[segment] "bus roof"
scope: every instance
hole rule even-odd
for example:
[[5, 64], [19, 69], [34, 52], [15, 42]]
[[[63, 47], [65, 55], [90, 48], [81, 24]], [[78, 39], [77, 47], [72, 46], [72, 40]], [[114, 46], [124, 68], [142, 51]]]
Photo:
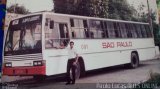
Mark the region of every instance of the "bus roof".
[[74, 15], [64, 14], [56, 13], [49, 11], [43, 11], [41, 12], [37, 12], [29, 14], [16, 18], [17, 19], [22, 18], [28, 16], [34, 15], [43, 14], [45, 15], [48, 14], [57, 16], [68, 17], [76, 18], [87, 19], [99, 20], [108, 21], [118, 22], [129, 23], [142, 24], [150, 24], [148, 23], [143, 22], [129, 21], [122, 20], [110, 19], [104, 18], [94, 17], [84, 16]]

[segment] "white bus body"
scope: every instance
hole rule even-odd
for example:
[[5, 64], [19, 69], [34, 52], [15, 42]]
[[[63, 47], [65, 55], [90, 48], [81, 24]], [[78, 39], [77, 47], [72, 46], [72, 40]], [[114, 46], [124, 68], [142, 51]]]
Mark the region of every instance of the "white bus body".
[[[145, 34], [143, 29], [141, 32], [140, 29], [147, 28], [150, 24], [146, 23], [135, 22], [129, 21], [115, 20], [99, 18], [80, 16], [69, 15], [61, 14], [57, 14], [50, 12], [43, 12], [39, 13], [30, 15], [15, 19], [11, 24], [14, 25], [9, 28], [8, 33], [9, 35], [9, 30], [16, 29], [19, 23], [24, 24], [24, 29], [30, 29], [23, 32], [17, 32], [21, 30], [16, 30], [13, 32], [15, 39], [13, 40], [9, 40], [7, 39], [12, 39], [11, 35], [6, 37], [4, 57], [4, 61], [3, 74], [13, 76], [27, 76], [46, 75], [48, 76], [66, 73], [68, 60], [68, 53], [67, 49], [69, 48], [69, 41], [73, 41], [75, 45], [74, 46], [77, 51], [79, 55], [80, 64], [83, 64], [80, 69], [85, 71], [118, 65], [124, 64], [131, 63], [132, 58], [132, 53], [135, 53], [140, 61], [149, 60], [147, 59], [152, 59], [159, 54], [158, 47], [155, 46], [152, 32], [147, 29]], [[27, 46], [23, 47], [24, 45], [23, 40], [21, 37], [25, 39], [24, 35], [21, 34], [27, 34], [33, 37], [27, 37], [27, 39], [31, 39], [38, 43], [38, 40], [41, 40], [41, 46], [36, 46], [40, 49], [36, 49], [36, 51], [30, 49], [33, 47], [27, 48]], [[62, 39], [65, 44], [65, 48], [61, 49], [62, 48], [55, 48], [54, 45], [58, 46]], [[14, 47], [7, 44], [7, 40], [13, 43]], [[32, 28], [25, 26], [26, 22]], [[16, 39], [19, 43], [14, 42]], [[35, 22], [36, 26], [32, 26]], [[31, 40], [27, 42], [33, 43]], [[33, 21], [32, 25], [29, 23]], [[132, 30], [128, 31], [130, 27]], [[24, 52], [25, 49], [29, 50]], [[35, 17], [40, 15], [40, 17]], [[20, 23], [20, 18], [22, 20]], [[56, 42], [59, 44], [54, 44]], [[16, 49], [16, 44], [18, 48]], [[34, 44], [30, 44], [31, 46]], [[16, 50], [14, 53], [14, 49]], [[21, 51], [18, 50], [21, 49]]]

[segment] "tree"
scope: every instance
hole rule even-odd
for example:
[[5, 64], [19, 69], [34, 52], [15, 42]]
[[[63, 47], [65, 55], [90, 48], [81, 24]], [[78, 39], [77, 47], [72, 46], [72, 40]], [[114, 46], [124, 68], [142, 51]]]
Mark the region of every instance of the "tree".
[[[151, 15], [153, 22], [153, 31], [155, 43], [158, 47], [159, 46], [160, 49], [160, 25], [154, 22], [156, 19], [156, 13], [152, 13]], [[160, 7], [160, 0], [156, 0], [157, 1], [157, 5], [159, 9]], [[158, 14], [159, 12], [159, 15], [160, 16], [160, 8], [159, 10]], [[159, 18], [159, 22], [160, 21], [160, 17]]]
[[160, 0], [156, 0], [158, 8], [158, 10], [159, 20], [160, 22]]
[[78, 15], [87, 16], [102, 17], [107, 17], [107, 6], [108, 0], [53, 0], [54, 4], [54, 12], [57, 13], [69, 14]]
[[160, 0], [156, 0], [157, 4], [159, 5], [160, 4]]
[[77, 15], [88, 16], [104, 18], [119, 19], [126, 20], [130, 20], [134, 19], [134, 13], [137, 11], [131, 6], [130, 6], [126, 0], [53, 0], [54, 4], [54, 12], [57, 13], [70, 14]]
[[18, 4], [14, 4], [9, 7], [7, 7], [7, 12], [19, 14], [26, 14], [30, 13], [28, 9], [27, 9], [23, 6], [19, 6]]
[[136, 11], [133, 6], [130, 6], [126, 0], [109, 0], [109, 6], [107, 7], [109, 7], [108, 11], [109, 15], [109, 18], [114, 19], [131, 20], [134, 19], [134, 14], [135, 16]]
[[77, 15], [88, 16], [96, 17], [107, 18], [108, 16], [108, 0], [82, 0], [79, 4], [77, 8]]

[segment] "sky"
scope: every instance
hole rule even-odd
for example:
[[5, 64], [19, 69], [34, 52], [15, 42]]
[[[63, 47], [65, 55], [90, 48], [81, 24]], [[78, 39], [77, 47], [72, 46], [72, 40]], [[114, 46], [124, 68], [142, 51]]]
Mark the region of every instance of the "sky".
[[[141, 4], [145, 5], [144, 11], [148, 12], [146, 11], [148, 11], [147, 4], [147, 0], [126, 0], [130, 3], [129, 4], [134, 6], [136, 10], [137, 8], [138, 10], [139, 5]], [[156, 0], [148, 0], [149, 2], [150, 9], [154, 10], [152, 11], [157, 11], [157, 9]]]
[[13, 4], [18, 3], [19, 5], [23, 5], [31, 12], [35, 12], [42, 11], [46, 10], [49, 11], [53, 9], [53, 0], [7, 0], [7, 6], [11, 6]]

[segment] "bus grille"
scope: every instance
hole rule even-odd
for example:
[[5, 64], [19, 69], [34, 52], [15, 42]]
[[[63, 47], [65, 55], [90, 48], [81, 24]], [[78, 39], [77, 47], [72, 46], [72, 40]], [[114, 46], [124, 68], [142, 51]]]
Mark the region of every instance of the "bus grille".
[[22, 55], [18, 55], [6, 56], [4, 57], [4, 61], [9, 61], [13, 60], [16, 61], [29, 60], [42, 60], [42, 53], [38, 53], [40, 54], [30, 54]]

